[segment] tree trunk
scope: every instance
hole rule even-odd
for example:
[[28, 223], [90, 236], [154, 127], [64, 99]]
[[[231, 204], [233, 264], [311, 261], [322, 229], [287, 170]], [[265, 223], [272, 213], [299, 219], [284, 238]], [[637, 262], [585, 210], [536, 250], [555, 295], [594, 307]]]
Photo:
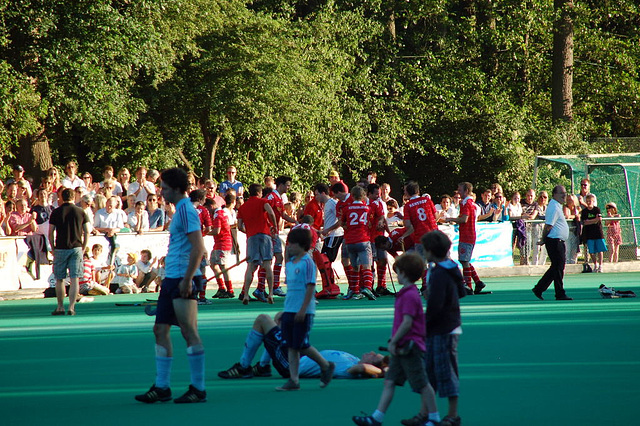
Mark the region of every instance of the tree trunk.
[[208, 110], [202, 114], [200, 121], [200, 126], [205, 148], [204, 150], [203, 169], [203, 177], [207, 179], [213, 178], [213, 172], [215, 161], [215, 157], [218, 144], [221, 138], [220, 134], [212, 135], [209, 128]]
[[571, 121], [573, 117], [572, 106], [573, 106], [572, 91], [573, 67], [573, 23], [571, 15], [573, 8], [573, 0], [554, 0], [554, 7], [557, 12], [559, 17], [554, 24], [553, 53], [552, 86], [552, 115], [554, 121]]
[[26, 169], [26, 174], [33, 177], [33, 187], [37, 188], [40, 184], [41, 178], [46, 175], [46, 171], [53, 166], [53, 163], [48, 139], [46, 136], [43, 128], [40, 132], [33, 134], [20, 137], [17, 155], [18, 162]]
[[478, 26], [480, 33], [481, 46], [482, 64], [484, 72], [491, 77], [496, 76], [498, 69], [498, 50], [495, 44], [495, 34], [497, 25], [494, 10], [494, 2], [485, 0], [477, 3], [477, 14]]

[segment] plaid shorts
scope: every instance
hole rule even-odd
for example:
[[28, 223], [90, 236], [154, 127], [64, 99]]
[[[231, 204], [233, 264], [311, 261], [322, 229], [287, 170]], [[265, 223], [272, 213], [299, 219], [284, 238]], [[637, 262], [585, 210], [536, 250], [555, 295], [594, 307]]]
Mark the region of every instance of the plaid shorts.
[[445, 334], [443, 335], [436, 335], [427, 337], [427, 349], [425, 361], [428, 378], [431, 385], [440, 397], [450, 397], [459, 395], [459, 382], [458, 363], [457, 348], [459, 337], [457, 334]]

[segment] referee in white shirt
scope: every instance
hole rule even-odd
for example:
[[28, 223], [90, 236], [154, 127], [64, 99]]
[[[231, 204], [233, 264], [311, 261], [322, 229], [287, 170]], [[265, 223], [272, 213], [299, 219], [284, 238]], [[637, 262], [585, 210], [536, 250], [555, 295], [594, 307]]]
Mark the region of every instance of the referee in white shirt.
[[567, 194], [565, 187], [561, 185], [557, 185], [552, 192], [552, 199], [547, 208], [542, 238], [537, 244], [540, 245], [546, 245], [547, 252], [551, 261], [550, 267], [532, 290], [536, 297], [543, 301], [542, 293], [550, 286], [551, 282], [554, 282], [555, 296], [556, 300], [573, 300], [566, 295], [563, 285], [563, 280], [566, 258], [565, 243], [569, 234], [569, 229], [563, 211], [563, 206], [565, 202]]

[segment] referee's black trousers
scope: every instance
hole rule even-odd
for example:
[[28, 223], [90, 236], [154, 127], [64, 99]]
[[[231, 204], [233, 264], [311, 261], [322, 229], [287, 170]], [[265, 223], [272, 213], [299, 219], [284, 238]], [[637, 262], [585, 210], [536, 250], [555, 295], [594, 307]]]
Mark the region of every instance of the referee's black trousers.
[[535, 291], [540, 294], [549, 288], [550, 284], [554, 282], [555, 296], [557, 298], [562, 298], [566, 296], [563, 286], [564, 268], [565, 270], [566, 256], [565, 241], [555, 238], [547, 238], [545, 240], [545, 244], [551, 263], [549, 268], [534, 288]]

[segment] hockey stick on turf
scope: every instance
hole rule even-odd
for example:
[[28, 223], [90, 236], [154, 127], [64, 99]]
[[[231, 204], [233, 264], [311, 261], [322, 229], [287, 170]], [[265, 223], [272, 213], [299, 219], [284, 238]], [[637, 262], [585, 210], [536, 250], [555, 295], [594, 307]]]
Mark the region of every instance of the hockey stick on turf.
[[156, 301], [150, 301], [146, 302], [133, 302], [123, 303], [125, 302], [119, 303], [115, 303], [116, 306], [155, 306], [157, 305]]
[[[228, 271], [240, 265], [245, 262], [246, 262], [247, 259], [246, 258], [228, 268], [226, 268], [226, 271]], [[206, 280], [207, 283], [217, 277], [216, 276], [215, 273], [214, 276], [211, 277]]]

